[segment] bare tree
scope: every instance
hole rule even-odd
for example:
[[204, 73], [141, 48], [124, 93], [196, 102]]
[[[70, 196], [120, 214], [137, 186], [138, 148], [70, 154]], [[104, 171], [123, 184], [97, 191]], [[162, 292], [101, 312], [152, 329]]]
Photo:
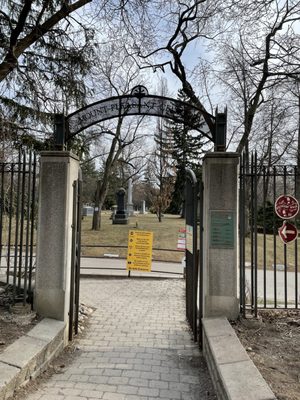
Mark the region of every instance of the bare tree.
[[[101, 164], [104, 168], [101, 172], [101, 179], [98, 180], [95, 197], [95, 209], [93, 217], [92, 230], [99, 230], [101, 225], [101, 210], [109, 189], [110, 179], [113, 172], [115, 172], [117, 167], [127, 168], [130, 172], [130, 176], [134, 176], [144, 163], [142, 159], [145, 155], [145, 151], [140, 151], [140, 154], [136, 154], [136, 149], [139, 145], [140, 141], [145, 138], [147, 134], [142, 133], [141, 127], [145, 129], [145, 118], [126, 117], [124, 114], [123, 116], [114, 121], [106, 122], [100, 126], [93, 129], [97, 135], [92, 137], [94, 146], [95, 146], [93, 158], [101, 158]], [[128, 94], [134, 85], [141, 82], [140, 72], [136, 65], [124, 50], [123, 42], [118, 39], [118, 35], [123, 35], [118, 28], [116, 31], [110, 32], [112, 39], [106, 43], [102, 44], [101, 48], [96, 49], [97, 61], [92, 70], [91, 79], [95, 98], [109, 97], [115, 95], [120, 95]], [[105, 135], [111, 140], [106, 140], [105, 148], [101, 147], [99, 152], [97, 149], [97, 137]], [[139, 163], [134, 162], [138, 159]]]
[[[31, 0], [23, 2], [10, 0], [1, 12], [3, 17], [0, 24], [2, 36], [0, 40], [1, 47], [0, 80], [19, 79], [26, 83], [24, 93], [35, 86], [37, 91], [38, 77], [34, 71], [36, 66], [42, 65], [49, 79], [50, 72], [60, 73], [60, 80], [54, 83], [62, 87], [61, 97], [70, 92], [76, 99], [87, 97], [85, 82], [94, 95], [107, 94], [110, 86], [115, 93], [126, 92], [124, 85], [124, 78], [111, 74], [111, 81], [107, 80], [106, 88], [96, 89], [92, 75], [86, 81], [78, 79], [79, 75], [70, 75], [78, 85], [74, 85], [64, 75], [61, 67], [66, 60], [66, 54], [75, 66], [82, 50], [90, 52], [87, 57], [81, 58], [81, 73], [93, 59], [94, 69], [108, 69], [111, 50], [125, 45], [126, 52], [119, 52], [119, 57], [128, 69], [130, 56], [136, 61], [141, 69], [149, 68], [155, 71], [164, 71], [168, 69], [178, 78], [184, 92], [195, 106], [202, 112], [208, 126], [213, 130], [213, 122], [206, 112], [207, 108], [204, 98], [198, 90], [190, 70], [189, 60], [186, 56], [192, 46], [204, 48], [210, 42], [214, 48], [219, 43], [219, 47], [227, 45], [238, 52], [242, 49], [248, 73], [253, 85], [250, 95], [244, 119], [244, 131], [237, 148], [240, 153], [248, 142], [256, 113], [262, 103], [265, 89], [280, 80], [299, 75], [299, 39], [296, 34], [294, 25], [300, 18], [299, 1], [295, 0], [284, 1], [278, 0], [269, 1], [227, 0], [154, 0], [150, 2], [146, 0], [106, 0], [91, 3], [90, 7], [94, 15], [95, 26], [98, 23], [101, 34], [97, 41], [81, 19], [75, 22], [75, 11], [92, 0], [80, 0], [64, 2], [47, 0], [41, 3]], [[43, 91], [43, 84], [38, 88], [45, 98], [48, 87], [52, 84], [48, 83]], [[83, 27], [79, 34], [75, 31], [75, 27]], [[114, 59], [118, 61], [118, 53], [114, 51]], [[56, 100], [51, 94], [49, 99], [50, 103]], [[73, 50], [68, 53], [65, 52], [67, 46]], [[95, 50], [90, 44], [95, 44], [99, 51]], [[73, 46], [80, 39], [80, 46]], [[73, 36], [67, 36], [71, 29]], [[31, 70], [29, 75], [24, 72]]]
[[138, 137], [141, 140], [144, 136], [139, 134], [139, 130], [142, 120], [136, 121], [136, 120], [131, 124], [123, 126], [124, 125], [122, 116], [118, 120], [116, 128], [110, 131], [106, 129], [101, 132], [101, 136], [105, 134], [111, 137], [111, 141], [109, 141], [107, 154], [98, 152], [93, 156], [98, 158], [101, 157], [104, 168], [101, 175], [101, 179], [98, 180], [95, 195], [95, 205], [92, 224], [92, 230], [100, 230], [101, 226], [101, 211], [109, 189], [110, 179], [112, 173], [120, 163], [125, 164], [132, 169], [131, 177], [135, 175], [144, 165], [142, 160], [143, 156], [140, 155], [139, 167], [135, 169], [135, 165], [133, 163], [136, 158], [136, 155], [132, 154], [125, 157], [126, 148], [131, 148], [138, 141]]
[[239, 28], [239, 32], [231, 40], [227, 37], [221, 43], [224, 67], [221, 72], [221, 77], [226, 86], [241, 99], [243, 115], [243, 131], [236, 150], [241, 153], [248, 145], [255, 118], [259, 109], [264, 103], [266, 99], [266, 90], [279, 85], [285, 80], [300, 73], [295, 47], [299, 46], [293, 27], [294, 22], [299, 20], [300, 1], [284, 2], [275, 1], [268, 4], [264, 13], [264, 17], [254, 23], [252, 27], [248, 25]]
[[[263, 100], [265, 89], [290, 77], [299, 75], [299, 38], [295, 31], [295, 24], [300, 18], [300, 2], [296, 0], [288, 1], [248, 1], [244, 0], [236, 1], [220, 1], [197, 0], [193, 1], [175, 1], [171, 6], [168, 1], [164, 17], [167, 21], [161, 22], [166, 31], [171, 32], [168, 38], [164, 34], [159, 42], [145, 45], [137, 38], [133, 47], [127, 50], [137, 61], [142, 69], [147, 68], [163, 71], [169, 68], [180, 81], [184, 92], [203, 114], [208, 126], [213, 131], [213, 124], [199, 95], [192, 79], [185, 56], [192, 44], [204, 45], [210, 42], [212, 47], [216, 47], [218, 42], [224, 53], [230, 52], [231, 57], [235, 56], [236, 65], [235, 74], [239, 74], [240, 84], [245, 83], [250, 90], [244, 112], [244, 130], [237, 147], [237, 151], [241, 153], [246, 146], [250, 136], [255, 116]], [[244, 64], [243, 71], [239, 71], [239, 60]], [[244, 70], [248, 76], [242, 76]], [[217, 59], [220, 64], [220, 54]], [[226, 71], [226, 65], [222, 72]]]

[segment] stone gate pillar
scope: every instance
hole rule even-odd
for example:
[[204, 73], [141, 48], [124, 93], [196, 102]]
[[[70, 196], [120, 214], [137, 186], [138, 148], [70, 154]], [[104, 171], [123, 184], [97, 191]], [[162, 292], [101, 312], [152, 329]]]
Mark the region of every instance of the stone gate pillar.
[[78, 179], [79, 161], [76, 156], [65, 151], [46, 151], [41, 153], [40, 168], [39, 205], [37, 241], [37, 262], [34, 304], [35, 309], [39, 315], [63, 321], [68, 322], [71, 260], [72, 226], [73, 182]]
[[233, 319], [237, 318], [239, 311], [239, 304], [237, 292], [238, 242], [238, 167], [239, 157], [237, 153], [215, 152], [206, 154], [203, 164], [204, 205], [204, 244], [203, 296], [203, 317], [223, 316]]

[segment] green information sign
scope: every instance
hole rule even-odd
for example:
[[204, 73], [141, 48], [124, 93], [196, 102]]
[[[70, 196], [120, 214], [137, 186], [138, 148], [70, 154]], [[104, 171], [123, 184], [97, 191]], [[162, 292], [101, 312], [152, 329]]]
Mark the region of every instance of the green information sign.
[[234, 216], [233, 212], [227, 211], [210, 211], [210, 248], [234, 248]]

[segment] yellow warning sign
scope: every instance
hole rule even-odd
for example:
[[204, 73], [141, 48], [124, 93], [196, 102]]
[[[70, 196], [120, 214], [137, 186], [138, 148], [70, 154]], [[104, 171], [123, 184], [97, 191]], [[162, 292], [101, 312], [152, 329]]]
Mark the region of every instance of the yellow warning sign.
[[128, 242], [127, 265], [127, 270], [133, 270], [140, 271], [151, 272], [152, 256], [153, 232], [136, 230], [129, 230]]

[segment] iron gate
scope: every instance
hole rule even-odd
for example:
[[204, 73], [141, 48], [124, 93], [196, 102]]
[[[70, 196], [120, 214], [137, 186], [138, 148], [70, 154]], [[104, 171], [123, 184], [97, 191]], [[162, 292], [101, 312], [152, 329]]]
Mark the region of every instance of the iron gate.
[[[240, 170], [240, 203], [239, 208], [240, 218], [239, 222], [240, 242], [240, 300], [241, 312], [245, 315], [248, 310], [257, 316], [258, 309], [292, 308], [297, 309], [299, 304], [299, 241], [297, 238], [293, 243], [286, 244], [282, 242], [278, 234], [278, 228], [283, 225], [283, 220], [277, 216], [274, 207], [277, 198], [281, 195], [292, 195], [299, 199], [299, 183], [300, 176], [296, 167], [281, 165], [269, 167], [259, 164], [255, 153], [248, 164], [245, 157], [241, 157]], [[291, 222], [296, 226], [300, 226], [298, 217]]]
[[193, 333], [194, 341], [202, 342], [201, 326], [202, 312], [202, 256], [198, 249], [198, 229], [200, 224], [200, 251], [202, 248], [202, 222], [203, 218], [202, 211], [202, 183], [200, 186], [193, 171], [187, 168], [186, 173], [185, 204], [186, 230], [186, 270], [185, 274], [186, 280], [186, 316]]
[[73, 334], [78, 334], [79, 311], [80, 301], [79, 297], [80, 291], [80, 265], [81, 243], [81, 229], [82, 207], [81, 194], [82, 196], [82, 185], [81, 170], [79, 173], [79, 178], [73, 182], [73, 206], [72, 229], [72, 249], [71, 262], [70, 293], [69, 325], [69, 340], [73, 340]]
[[4, 288], [4, 296], [2, 299], [2, 305], [12, 305], [18, 302], [29, 303], [33, 303], [33, 289], [35, 270], [35, 240], [37, 209], [37, 165], [36, 154], [31, 151], [20, 150], [18, 154], [16, 162], [6, 163], [0, 163], [0, 283]]

